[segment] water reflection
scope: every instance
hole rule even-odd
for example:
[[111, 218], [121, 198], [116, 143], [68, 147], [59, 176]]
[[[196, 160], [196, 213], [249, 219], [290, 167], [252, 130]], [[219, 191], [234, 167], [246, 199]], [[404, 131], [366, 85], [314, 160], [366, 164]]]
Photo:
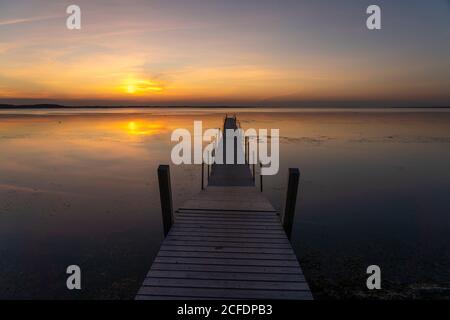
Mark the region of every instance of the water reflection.
[[[236, 112], [244, 128], [281, 128], [280, 171], [276, 176], [265, 178], [265, 194], [277, 208], [283, 209], [287, 167], [299, 167], [302, 173], [300, 197], [297, 209], [293, 243], [316, 296], [323, 297], [364, 296], [365, 266], [378, 263], [383, 269], [385, 290], [377, 295], [409, 296], [434, 292], [425, 288], [450, 287], [450, 236], [448, 232], [450, 225], [448, 191], [450, 187], [450, 112], [376, 111], [348, 110], [344, 112], [332, 110], [315, 111], [231, 110], [184, 110], [180, 112], [163, 109], [101, 112], [68, 111], [0, 112], [0, 298], [132, 298], [149, 267], [162, 238], [156, 168], [160, 163], [170, 163], [170, 134], [175, 127], [192, 130], [194, 120], [203, 120], [204, 129], [221, 127], [224, 113]], [[188, 196], [200, 190], [200, 169], [196, 166], [172, 167], [175, 206], [179, 206]], [[78, 263], [85, 272], [85, 289], [80, 294], [65, 290], [65, 266]]]
[[144, 122], [140, 121], [131, 121], [127, 123], [127, 125], [128, 133], [132, 135], [151, 135], [160, 134], [168, 129], [166, 124], [161, 122], [152, 122], [148, 121]]

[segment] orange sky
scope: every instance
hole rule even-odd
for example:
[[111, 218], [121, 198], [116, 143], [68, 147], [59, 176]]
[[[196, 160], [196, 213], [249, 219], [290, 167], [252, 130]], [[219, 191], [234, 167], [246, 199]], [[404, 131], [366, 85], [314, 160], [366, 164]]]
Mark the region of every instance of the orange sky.
[[[450, 41], [449, 15], [448, 2], [438, 1], [411, 9], [407, 18], [401, 4], [387, 4], [383, 7], [386, 14], [383, 30], [374, 32], [365, 29], [365, 6], [359, 1], [349, 1], [345, 6], [321, 1], [314, 3], [298, 1], [279, 4], [273, 1], [224, 2], [216, 1], [135, 1], [127, 3], [116, 1], [77, 1], [82, 10], [82, 31], [68, 31], [65, 26], [67, 1], [40, 1], [32, 6], [26, 1], [20, 0], [1, 4], [0, 17], [0, 103], [21, 101], [75, 104], [97, 103], [162, 104], [263, 104], [284, 105], [298, 102], [351, 101], [409, 101], [434, 105], [450, 105]], [[434, 20], [417, 23], [415, 16], [423, 16], [427, 12], [434, 15]]]

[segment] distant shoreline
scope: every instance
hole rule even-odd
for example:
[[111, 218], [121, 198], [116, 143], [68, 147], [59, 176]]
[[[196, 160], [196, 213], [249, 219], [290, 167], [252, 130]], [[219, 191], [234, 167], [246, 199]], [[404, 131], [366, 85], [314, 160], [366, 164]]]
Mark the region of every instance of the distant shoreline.
[[285, 109], [449, 109], [450, 106], [430, 106], [426, 107], [420, 106], [410, 106], [412, 107], [404, 106], [370, 107], [347, 107], [339, 106], [333, 107], [325, 106], [321, 107], [317, 106], [310, 106], [312, 107], [304, 106], [295, 107], [289, 106], [225, 106], [227, 105], [221, 106], [180, 106], [72, 106], [53, 104], [17, 105], [0, 104], [0, 110], [5, 109], [131, 109], [135, 108], [148, 109], [180, 109], [187, 108], [210, 109], [272, 109], [276, 108]]

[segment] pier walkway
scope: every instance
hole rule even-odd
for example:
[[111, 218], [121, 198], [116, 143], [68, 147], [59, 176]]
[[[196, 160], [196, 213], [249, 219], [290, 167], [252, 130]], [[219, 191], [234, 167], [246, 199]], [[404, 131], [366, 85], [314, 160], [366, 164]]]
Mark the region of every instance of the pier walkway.
[[[208, 186], [201, 192], [185, 202], [175, 213], [175, 221], [163, 242], [159, 251], [135, 299], [184, 299], [312, 299], [312, 295], [291, 245], [281, 224], [279, 214], [265, 197], [254, 185], [254, 180], [248, 165], [224, 165], [214, 164], [212, 168]], [[237, 128], [236, 118], [225, 118], [224, 128]]]

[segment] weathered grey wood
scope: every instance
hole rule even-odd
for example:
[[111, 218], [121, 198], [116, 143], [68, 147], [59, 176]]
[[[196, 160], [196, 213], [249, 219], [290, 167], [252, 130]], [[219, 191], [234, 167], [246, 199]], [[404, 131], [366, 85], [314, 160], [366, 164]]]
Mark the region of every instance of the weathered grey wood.
[[302, 274], [300, 269], [296, 267], [289, 267], [267, 266], [246, 266], [224, 265], [202, 264], [193, 264], [171, 263], [161, 263], [155, 261], [152, 266], [151, 270], [178, 271], [190, 271], [213, 272], [219, 272], [223, 273], [227, 272], [232, 273], [261, 273], [268, 274], [266, 273], [283, 274]]
[[215, 223], [219, 223], [223, 222], [227, 223], [231, 223], [233, 222], [246, 224], [244, 223], [267, 224], [277, 224], [281, 226], [280, 221], [277, 217], [268, 217], [260, 218], [250, 217], [242, 218], [235, 216], [226, 217], [217, 215], [216, 216], [212, 215], [208, 219], [202, 216], [196, 215], [177, 215], [177, 219], [180, 221], [207, 222]]
[[245, 233], [246, 235], [261, 234], [265, 235], [270, 234], [277, 234], [282, 236], [284, 235], [282, 230], [272, 229], [266, 228], [260, 229], [262, 228], [249, 228], [241, 227], [241, 228], [234, 226], [235, 227], [213, 226], [210, 225], [205, 228], [198, 225], [189, 225], [182, 223], [184, 224], [175, 225], [172, 229], [173, 232], [188, 232], [192, 233], [197, 232], [205, 232], [205, 231], [217, 233]]
[[190, 214], [193, 215], [206, 215], [209, 217], [217, 215], [219, 216], [222, 215], [228, 216], [235, 215], [242, 217], [244, 213], [244, 217], [262, 217], [262, 218], [266, 217], [270, 217], [277, 216], [279, 212], [265, 211], [261, 211], [263, 212], [245, 210], [243, 211], [235, 211], [237, 210], [229, 211], [221, 211], [217, 210], [217, 211], [212, 209], [198, 210], [197, 210], [180, 209], [176, 211], [176, 213], [181, 215], [185, 214], [186, 215]]
[[[176, 219], [167, 234], [141, 288], [137, 294], [136, 299], [302, 299], [312, 299], [309, 288], [276, 210], [255, 186], [248, 165], [225, 165], [221, 167], [214, 165], [208, 175], [208, 186], [198, 194], [187, 200], [176, 212]], [[226, 118], [224, 126], [236, 126], [236, 118]], [[202, 166], [202, 183], [203, 185], [204, 166]], [[241, 180], [238, 176], [242, 174], [246, 175]]]
[[230, 226], [235, 225], [246, 227], [255, 226], [269, 226], [278, 228], [282, 229], [280, 222], [278, 218], [253, 218], [241, 219], [238, 217], [232, 217], [228, 218], [221, 216], [215, 216], [208, 218], [200, 216], [182, 215], [176, 215], [176, 219], [182, 224], [187, 224], [191, 223], [209, 225], [226, 225]]
[[211, 271], [207, 272], [199, 271], [177, 271], [169, 270], [171, 271], [150, 270], [146, 278], [161, 278], [184, 279], [202, 279], [229, 280], [260, 281], [294, 282], [307, 282], [302, 274], [288, 274], [266, 273], [262, 273], [218, 272]]
[[211, 223], [188, 221], [184, 221], [179, 223], [176, 227], [178, 229], [187, 229], [191, 230], [198, 229], [205, 229], [216, 230], [220, 229], [229, 230], [252, 230], [266, 232], [264, 231], [271, 232], [278, 232], [283, 231], [281, 227], [277, 226], [270, 225], [264, 224], [254, 225], [250, 225], [244, 224], [240, 225], [237, 223], [228, 223], [224, 222], [216, 223]]
[[286, 232], [287, 236], [290, 241], [291, 237], [294, 218], [295, 212], [299, 181], [300, 173], [298, 168], [290, 168], [289, 171], [288, 186], [287, 190], [286, 203], [285, 211], [283, 221], [283, 226]]
[[161, 295], [141, 295], [137, 294], [135, 300], [200, 300], [216, 300], [216, 298], [200, 297], [187, 297], [181, 296]]
[[167, 165], [160, 165], [157, 172], [158, 176], [160, 196], [160, 200], [161, 204], [163, 225], [164, 236], [167, 235], [172, 225], [174, 220], [173, 215], [173, 209], [171, 189], [170, 174], [170, 167]]
[[224, 298], [235, 299], [289, 299], [294, 300], [303, 299], [307, 300], [312, 299], [310, 291], [296, 291], [274, 290], [254, 290], [228, 289], [200, 288], [167, 287], [159, 287], [153, 286], [151, 287], [143, 286], [138, 294], [141, 295], [160, 295], [194, 297], [207, 297], [220, 299]]
[[263, 237], [261, 238], [247, 238], [227, 236], [220, 236], [214, 237], [202, 236], [204, 237], [193, 235], [171, 235], [170, 232], [166, 239], [170, 240], [194, 241], [201, 241], [204, 243], [212, 241], [216, 241], [231, 242], [235, 243], [244, 244], [244, 239], [246, 243], [257, 243], [261, 245], [269, 243], [278, 244], [289, 244], [287, 238], [275, 238], [267, 239]]
[[229, 237], [239, 238], [243, 241], [259, 238], [262, 239], [283, 239], [286, 237], [282, 234], [278, 234], [254, 233], [250, 234], [246, 232], [216, 232], [212, 231], [210, 232], [186, 231], [182, 231], [172, 230], [168, 233], [173, 236], [191, 236], [215, 238], [226, 237], [231, 236]]
[[[208, 223], [201, 219], [192, 219], [181, 218], [177, 219], [177, 226], [182, 227], [195, 227], [210, 228], [215, 230], [220, 227], [231, 229], [231, 228], [244, 229], [260, 229], [284, 231], [279, 222], [276, 222], [279, 224], [277, 225], [272, 224], [271, 221], [263, 222], [259, 222], [252, 220], [236, 220], [228, 221], [224, 219], [212, 219]], [[254, 222], [254, 224], [251, 223]]]
[[289, 282], [267, 281], [258, 281], [236, 280], [210, 279], [182, 279], [178, 278], [174, 279], [170, 278], [159, 278], [151, 277], [146, 279], [145, 278], [143, 285], [147, 286], [176, 287], [203, 288], [230, 289], [249, 289], [272, 290], [300, 291], [304, 291], [309, 289], [305, 282]]
[[181, 245], [173, 245], [165, 243], [163, 246], [161, 246], [160, 250], [169, 251], [197, 252], [228, 252], [249, 253], [272, 254], [292, 254], [292, 250], [289, 248], [284, 249], [278, 248], [256, 248], [240, 247], [218, 246], [203, 246]]
[[275, 213], [279, 214], [274, 210], [272, 209], [268, 210], [262, 209], [258, 209], [240, 208], [240, 207], [233, 209], [220, 209], [216, 207], [208, 208], [184, 208], [182, 207], [178, 210], [181, 212], [205, 212], [226, 213], [230, 213], [234, 212], [245, 213]]
[[274, 260], [252, 259], [236, 259], [214, 258], [180, 257], [171, 257], [157, 256], [154, 261], [159, 263], [194, 264], [224, 265], [247, 266], [271, 266], [288, 267], [299, 268], [298, 262], [290, 260]]
[[238, 125], [235, 119], [231, 118], [226, 118], [224, 124], [224, 132], [222, 142], [221, 144], [223, 149], [224, 162], [227, 154], [227, 143], [233, 143], [234, 160], [234, 164], [213, 164], [209, 181], [209, 186], [254, 186], [254, 185], [248, 165], [244, 164], [237, 164], [237, 153], [243, 153], [245, 159], [245, 152], [242, 148], [242, 144], [236, 142], [236, 138], [230, 141], [227, 141], [226, 130], [234, 130], [238, 129]]
[[277, 253], [251, 253], [229, 252], [209, 252], [187, 251], [178, 251], [160, 250], [158, 256], [159, 257], [166, 257], [189, 258], [205, 258], [209, 259], [214, 258], [227, 259], [231, 259], [236, 262], [242, 259], [267, 260], [275, 260], [292, 261], [296, 261], [296, 257], [291, 253]]
[[[232, 221], [241, 222], [250, 222], [273, 223], [280, 223], [280, 222], [279, 218], [275, 216], [271, 217], [264, 217], [258, 218], [250, 216], [246, 217], [231, 216], [231, 214], [228, 218], [225, 216], [215, 215], [211, 215], [207, 220], [215, 222], [223, 221], [234, 222]], [[194, 221], [206, 221], [205, 216], [191, 214], [189, 215], [185, 214], [187, 215], [177, 215], [177, 219], [182, 219]]]
[[193, 248], [199, 247], [210, 247], [219, 248], [223, 247], [232, 248], [254, 248], [267, 249], [271, 248], [282, 249], [286, 249], [291, 250], [289, 243], [271, 243], [251, 242], [247, 242], [243, 243], [241, 242], [207, 241], [209, 242], [201, 241], [190, 240], [184, 241], [186, 240], [178, 240], [168, 239], [163, 243], [166, 245], [180, 246], [184, 246], [188, 245]]

